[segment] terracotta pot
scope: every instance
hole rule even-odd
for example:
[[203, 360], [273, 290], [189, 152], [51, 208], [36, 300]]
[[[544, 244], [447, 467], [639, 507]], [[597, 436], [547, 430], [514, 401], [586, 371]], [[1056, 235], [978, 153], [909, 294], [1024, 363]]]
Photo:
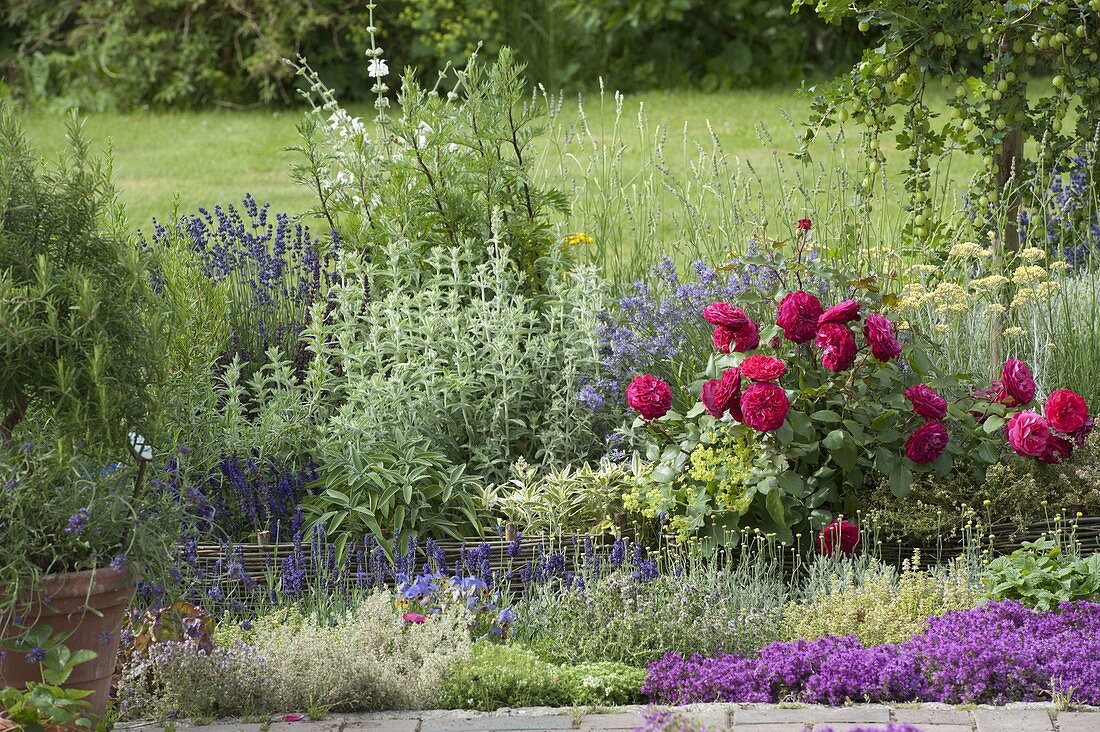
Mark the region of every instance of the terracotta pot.
[[[94, 692], [86, 699], [92, 706], [92, 713], [101, 719], [106, 711], [125, 612], [134, 594], [135, 586], [132, 576], [109, 568], [47, 576], [22, 610], [22, 626], [29, 627], [40, 623], [49, 625], [54, 633], [66, 636], [65, 645], [72, 651], [87, 649], [98, 653], [95, 659], [75, 667], [65, 687], [85, 689]], [[38, 664], [28, 663], [25, 654], [7, 652], [0, 660], [0, 687], [9, 686], [24, 688], [29, 681], [41, 681]], [[4, 618], [0, 623], [7, 635], [17, 635], [15, 625]]]

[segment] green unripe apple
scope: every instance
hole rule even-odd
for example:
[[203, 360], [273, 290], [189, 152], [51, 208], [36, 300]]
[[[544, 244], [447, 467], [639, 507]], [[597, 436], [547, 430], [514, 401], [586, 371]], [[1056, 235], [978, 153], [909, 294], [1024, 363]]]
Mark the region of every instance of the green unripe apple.
[[866, 21], [859, 21], [858, 27], [860, 32], [864, 33], [868, 32], [870, 28], [870, 24]]

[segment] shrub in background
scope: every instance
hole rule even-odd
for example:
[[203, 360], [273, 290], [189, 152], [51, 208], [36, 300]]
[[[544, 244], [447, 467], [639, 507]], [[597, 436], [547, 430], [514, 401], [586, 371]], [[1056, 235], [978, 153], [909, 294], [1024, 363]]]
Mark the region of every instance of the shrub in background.
[[[286, 103], [293, 99], [293, 78], [280, 60], [301, 53], [349, 98], [368, 81], [366, 65], [356, 51], [371, 20], [366, 8], [333, 0], [315, 0], [305, 8], [285, 0], [266, 0], [243, 5], [226, 0], [195, 5], [179, 0], [98, 0], [94, 2], [31, 0], [6, 0], [4, 9], [12, 54], [0, 57], [6, 77], [26, 99], [94, 110], [135, 106], [184, 107]], [[601, 75], [619, 86], [669, 88], [687, 83], [709, 89], [794, 79], [806, 71], [851, 61], [862, 45], [853, 23], [831, 30], [806, 10], [792, 17], [784, 6], [753, 0], [730, 0], [719, 4], [619, 1], [590, 4], [544, 0], [462, 2], [381, 2], [375, 12], [394, 68], [432, 69], [461, 64], [479, 45], [493, 55], [506, 43], [518, 44], [519, 56], [533, 68], [533, 79], [549, 86], [593, 86]], [[739, 29], [734, 35], [717, 32], [725, 26]]]

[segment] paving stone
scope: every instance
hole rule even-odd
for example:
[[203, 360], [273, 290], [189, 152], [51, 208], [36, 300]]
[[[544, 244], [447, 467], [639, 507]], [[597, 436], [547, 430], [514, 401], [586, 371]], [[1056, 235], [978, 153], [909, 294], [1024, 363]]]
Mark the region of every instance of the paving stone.
[[741, 724], [737, 724], [732, 728], [732, 732], [740, 732], [744, 731], [751, 732], [801, 732], [807, 727], [802, 723], [761, 723], [747, 725]]
[[972, 726], [972, 720], [969, 712], [964, 710], [948, 709], [921, 709], [895, 708], [893, 713], [897, 722], [908, 722], [916, 726], [933, 725], [949, 725], [964, 726], [969, 730]]
[[975, 709], [973, 714], [977, 727], [977, 732], [1050, 732], [1054, 729], [1049, 715], [1045, 710], [1025, 709]]
[[343, 732], [417, 732], [421, 721], [415, 719], [391, 720], [349, 720], [343, 728]]
[[1058, 726], [1061, 732], [1100, 732], [1100, 712], [1062, 712], [1057, 715]]
[[485, 716], [449, 719], [422, 720], [419, 732], [499, 732], [557, 730], [573, 730], [573, 717], [568, 715], [510, 715], [508, 716]]
[[752, 707], [744, 709], [735, 709], [733, 713], [734, 729], [739, 731], [743, 728], [752, 731], [753, 725], [766, 724], [785, 724], [790, 725], [814, 723], [846, 723], [870, 725], [887, 723], [890, 719], [890, 711], [887, 707], [879, 705], [862, 705], [857, 707], [833, 708], [812, 706], [786, 709], [775, 707]]
[[591, 714], [583, 717], [578, 729], [584, 732], [599, 730], [632, 730], [636, 727], [641, 727], [644, 715], [636, 713], [609, 713], [607, 714]]
[[918, 727], [922, 732], [973, 732], [973, 726], [969, 723], [964, 725], [958, 724], [919, 724]]

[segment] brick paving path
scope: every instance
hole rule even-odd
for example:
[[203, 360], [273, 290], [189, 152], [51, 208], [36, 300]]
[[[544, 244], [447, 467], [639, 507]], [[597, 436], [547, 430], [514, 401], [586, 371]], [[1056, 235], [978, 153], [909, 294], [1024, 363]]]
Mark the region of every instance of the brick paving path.
[[[1049, 705], [1016, 705], [1008, 707], [955, 708], [944, 705], [921, 705], [907, 706], [861, 705], [839, 708], [793, 705], [710, 705], [693, 705], [682, 709], [714, 732], [799, 732], [830, 727], [836, 732], [846, 732], [860, 726], [884, 726], [891, 721], [911, 723], [924, 732], [1100, 732], [1100, 711], [1057, 711]], [[491, 714], [459, 711], [435, 711], [381, 714], [335, 715], [321, 721], [284, 722], [278, 717], [269, 722], [245, 721], [216, 721], [208, 725], [159, 726], [138, 724], [117, 724], [115, 729], [130, 732], [373, 732], [534, 732], [563, 730], [629, 732], [642, 723], [641, 707], [629, 707], [588, 714], [586, 710], [534, 709], [502, 710]]]

